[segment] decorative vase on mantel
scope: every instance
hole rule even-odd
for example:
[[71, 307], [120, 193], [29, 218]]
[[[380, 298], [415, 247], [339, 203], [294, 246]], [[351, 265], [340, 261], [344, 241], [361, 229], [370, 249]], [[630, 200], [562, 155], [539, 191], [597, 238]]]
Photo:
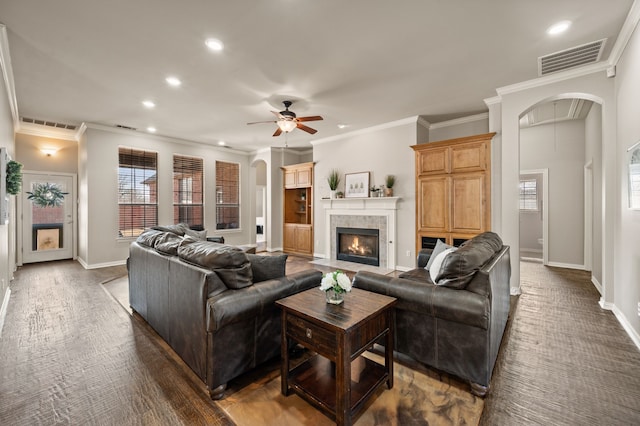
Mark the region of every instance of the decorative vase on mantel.
[[330, 199], [336, 199], [336, 190], [330, 190]]
[[393, 197], [393, 188], [384, 187], [384, 193], [385, 197]]
[[338, 305], [342, 303], [343, 303], [344, 299], [345, 292], [338, 292], [332, 289], [330, 289], [326, 291], [326, 302], [330, 304]]

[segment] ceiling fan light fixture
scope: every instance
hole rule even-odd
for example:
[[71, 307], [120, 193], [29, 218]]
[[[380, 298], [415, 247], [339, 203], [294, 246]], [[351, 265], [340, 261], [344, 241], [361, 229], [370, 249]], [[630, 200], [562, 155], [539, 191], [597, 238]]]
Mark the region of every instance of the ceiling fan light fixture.
[[277, 123], [278, 127], [284, 132], [286, 133], [290, 132], [296, 128], [297, 127], [297, 123], [295, 121], [291, 120], [278, 120]]

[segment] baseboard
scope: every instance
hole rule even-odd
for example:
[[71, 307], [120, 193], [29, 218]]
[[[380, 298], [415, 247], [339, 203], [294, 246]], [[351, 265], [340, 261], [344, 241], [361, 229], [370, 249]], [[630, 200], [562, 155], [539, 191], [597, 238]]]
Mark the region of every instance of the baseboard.
[[602, 286], [596, 278], [592, 275], [591, 277], [591, 281], [595, 288], [597, 289], [601, 296], [602, 296]]
[[11, 292], [10, 287], [7, 287], [0, 309], [0, 339], [1, 337], [4, 323], [10, 297]]
[[108, 267], [126, 265], [126, 259], [124, 260], [117, 261], [111, 262], [107, 262], [96, 264], [89, 264], [85, 262], [82, 258], [78, 257], [77, 260], [81, 265], [85, 269], [96, 269]]
[[614, 304], [609, 302], [606, 302], [601, 296], [601, 298], [598, 303], [602, 309], [607, 310], [613, 310], [614, 308]]
[[313, 256], [317, 258], [324, 259], [325, 257], [324, 253], [314, 253]]
[[585, 269], [584, 265], [573, 264], [556, 262], [548, 262], [547, 266], [564, 268], [568, 269], [585, 270]]
[[521, 295], [521, 287], [519, 286], [517, 287], [511, 287], [510, 290], [510, 295], [512, 296], [516, 296]]
[[614, 304], [612, 309], [611, 309], [614, 314], [618, 320], [632, 340], [639, 350], [640, 348], [640, 335], [635, 331], [633, 327], [627, 319], [625, 315], [619, 310], [615, 304]]
[[406, 272], [411, 270], [415, 268], [416, 267], [408, 267], [396, 265], [395, 270], [401, 271], [402, 272]]

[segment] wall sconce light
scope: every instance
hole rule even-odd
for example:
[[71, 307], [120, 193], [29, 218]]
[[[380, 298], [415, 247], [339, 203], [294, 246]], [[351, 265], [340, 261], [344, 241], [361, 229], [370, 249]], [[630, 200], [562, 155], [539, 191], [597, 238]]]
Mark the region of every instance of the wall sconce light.
[[45, 150], [44, 148], [40, 150], [42, 153], [49, 157], [53, 155], [57, 152], [57, 149], [46, 148]]

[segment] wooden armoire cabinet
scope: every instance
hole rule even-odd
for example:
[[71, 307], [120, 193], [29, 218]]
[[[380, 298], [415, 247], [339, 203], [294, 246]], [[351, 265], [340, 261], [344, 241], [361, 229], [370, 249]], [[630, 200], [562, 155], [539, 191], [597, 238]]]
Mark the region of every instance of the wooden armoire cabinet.
[[496, 133], [489, 133], [480, 135], [415, 145], [411, 147], [415, 150], [416, 186], [416, 249], [432, 248], [439, 239], [456, 246], [477, 234], [490, 230], [491, 222], [491, 140]]
[[313, 255], [313, 212], [312, 208], [313, 188], [313, 162], [282, 167], [284, 180], [283, 197], [283, 212], [284, 216], [283, 233], [283, 251], [307, 255]]

